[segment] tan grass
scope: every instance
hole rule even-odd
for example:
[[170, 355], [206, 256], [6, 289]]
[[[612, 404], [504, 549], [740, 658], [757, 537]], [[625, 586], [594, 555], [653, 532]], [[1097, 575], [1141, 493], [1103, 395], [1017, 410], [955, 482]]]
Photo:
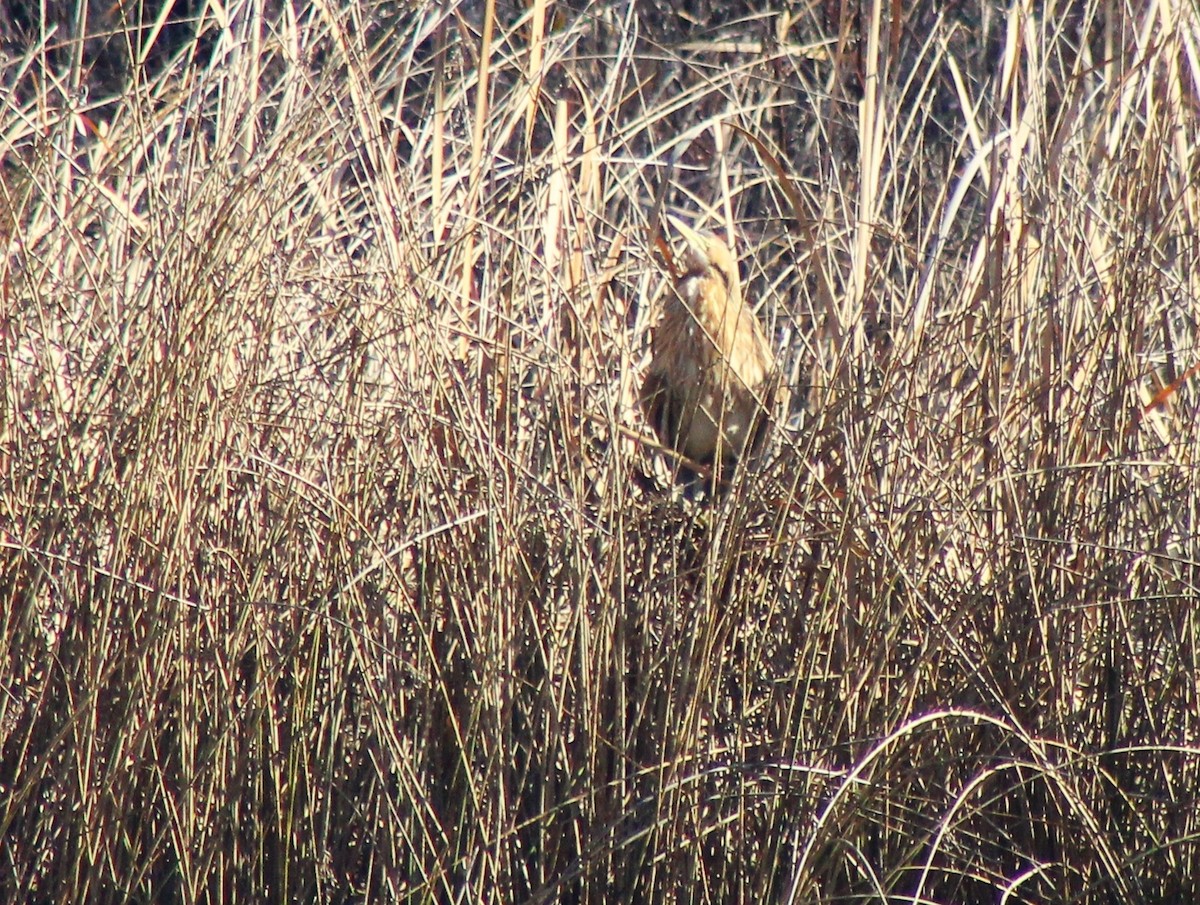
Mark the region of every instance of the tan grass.
[[[114, 7], [94, 10], [85, 36], [55, 4], [31, 30], [5, 5], [0, 182], [0, 901], [819, 902], [1182, 902], [1200, 899], [1196, 499], [1200, 22], [1189, 4], [908, 5], [586, 4], [207, 6], [193, 39], [150, 13], [139, 30]], [[669, 213], [733, 223], [745, 282], [791, 386], [763, 464], [739, 470], [730, 494], [708, 506], [648, 489], [662, 458], [636, 404], [654, 306], [671, 277], [654, 253], [659, 201]]]

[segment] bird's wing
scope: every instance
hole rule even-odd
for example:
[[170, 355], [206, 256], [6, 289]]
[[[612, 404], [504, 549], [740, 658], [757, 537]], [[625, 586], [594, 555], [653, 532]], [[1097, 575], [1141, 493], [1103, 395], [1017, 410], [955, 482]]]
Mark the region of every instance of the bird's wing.
[[665, 375], [652, 366], [647, 374], [642, 386], [640, 401], [647, 418], [663, 445], [671, 445], [678, 431], [678, 416], [673, 411], [678, 407], [673, 404], [673, 395]]

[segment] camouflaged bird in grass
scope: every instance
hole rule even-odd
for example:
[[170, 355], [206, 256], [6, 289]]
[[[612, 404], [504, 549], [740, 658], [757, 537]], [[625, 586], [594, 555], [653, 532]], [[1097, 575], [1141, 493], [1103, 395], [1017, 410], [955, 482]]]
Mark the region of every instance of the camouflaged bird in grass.
[[[682, 272], [668, 297], [652, 338], [652, 359], [642, 388], [641, 403], [661, 442], [696, 464], [710, 466], [715, 477], [727, 478], [738, 460], [760, 450], [773, 400], [774, 355], [760, 323], [743, 297], [736, 260], [726, 243], [713, 234], [696, 231], [672, 216], [668, 219], [686, 241]], [[687, 467], [681, 466], [680, 475], [687, 479]]]

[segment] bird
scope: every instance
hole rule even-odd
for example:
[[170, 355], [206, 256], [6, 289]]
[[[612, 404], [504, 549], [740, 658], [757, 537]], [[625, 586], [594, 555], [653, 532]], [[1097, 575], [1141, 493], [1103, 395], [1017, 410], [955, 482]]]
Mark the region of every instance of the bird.
[[[650, 362], [639, 396], [643, 409], [661, 444], [692, 462], [711, 469], [713, 477], [728, 481], [738, 460], [761, 450], [774, 399], [775, 356], [757, 317], [743, 296], [737, 262], [728, 245], [714, 234], [694, 229], [670, 214], [667, 219], [685, 241], [681, 272], [666, 297], [663, 310], [653, 329]], [[681, 463], [678, 476], [689, 483], [697, 472]]]

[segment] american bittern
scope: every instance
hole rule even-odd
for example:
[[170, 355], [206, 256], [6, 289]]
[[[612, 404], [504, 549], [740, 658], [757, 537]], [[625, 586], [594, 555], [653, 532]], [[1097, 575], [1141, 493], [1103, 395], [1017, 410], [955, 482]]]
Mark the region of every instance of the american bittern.
[[696, 463], [714, 467], [714, 478], [727, 477], [737, 460], [760, 449], [772, 401], [774, 355], [755, 314], [743, 299], [736, 260], [726, 244], [714, 235], [693, 230], [675, 218], [668, 218], [687, 243], [682, 272], [668, 298], [652, 339], [652, 360], [641, 392], [641, 402], [661, 442]]

